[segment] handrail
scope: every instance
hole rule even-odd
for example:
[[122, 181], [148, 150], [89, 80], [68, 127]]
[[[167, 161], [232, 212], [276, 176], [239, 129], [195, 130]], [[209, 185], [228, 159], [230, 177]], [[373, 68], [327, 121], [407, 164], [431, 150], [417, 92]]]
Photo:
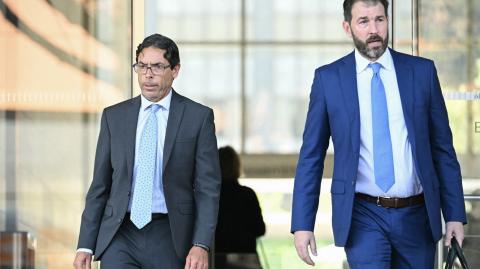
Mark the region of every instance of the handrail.
[[464, 195], [464, 200], [469, 200], [467, 201], [476, 200], [480, 200], [480, 195], [468, 194], [470, 195]]

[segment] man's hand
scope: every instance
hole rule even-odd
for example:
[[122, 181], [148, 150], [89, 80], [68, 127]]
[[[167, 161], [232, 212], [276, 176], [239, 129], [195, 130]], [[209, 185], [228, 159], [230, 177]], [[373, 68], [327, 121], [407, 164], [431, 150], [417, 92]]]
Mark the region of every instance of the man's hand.
[[461, 247], [464, 239], [464, 229], [463, 224], [464, 223], [460, 222], [451, 221], [446, 223], [446, 227], [445, 242], [444, 241], [445, 246], [449, 247], [450, 246], [452, 237], [455, 237]]
[[296, 231], [294, 234], [294, 242], [296, 250], [298, 255], [303, 261], [309, 265], [314, 266], [315, 264], [312, 260], [309, 253], [308, 247], [310, 247], [310, 249], [311, 253], [315, 256], [317, 256], [316, 245], [315, 238], [313, 232], [309, 231]]
[[92, 256], [90, 253], [80, 251], [76, 253], [76, 254], [73, 265], [75, 269], [89, 269], [91, 268], [91, 264]]
[[190, 251], [186, 259], [185, 269], [208, 269], [208, 252], [204, 249], [200, 247], [194, 246], [193, 246]]

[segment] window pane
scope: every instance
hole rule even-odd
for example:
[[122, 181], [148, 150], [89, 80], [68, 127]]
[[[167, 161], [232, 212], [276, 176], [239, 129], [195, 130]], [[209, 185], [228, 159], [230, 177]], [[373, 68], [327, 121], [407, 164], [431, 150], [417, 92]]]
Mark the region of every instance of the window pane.
[[[158, 1], [148, 1], [149, 5], [145, 9], [150, 9], [154, 8], [156, 12], [152, 18], [152, 23], [147, 17], [146, 24], [153, 23], [157, 26], [154, 30], [171, 38], [177, 41], [194, 41], [225, 40], [238, 40], [240, 37], [240, 0], [231, 0], [227, 1], [221, 0], [205, 0], [201, 1], [195, 0], [182, 0], [174, 1], [160, 0]], [[147, 30], [149, 25], [146, 25]]]
[[130, 1], [40, 1], [30, 0], [14, 1], [2, 1], [2, 13], [0, 17], [0, 106], [0, 164], [0, 195], [1, 229], [28, 231], [36, 238], [37, 246], [35, 253], [36, 268], [71, 268], [77, 241], [81, 214], [84, 204], [84, 197], [92, 177], [94, 152], [98, 132], [100, 112], [105, 107], [126, 99], [131, 96], [131, 46], [130, 42], [131, 16]]
[[390, 20], [394, 19], [393, 24], [393, 32], [391, 27], [389, 30], [390, 32], [390, 45], [393, 40], [395, 50], [409, 54], [412, 54], [413, 50], [412, 30], [412, 14], [413, 10], [411, 1], [395, 1], [390, 5], [393, 5], [393, 9], [394, 13], [393, 16], [390, 16]]
[[[266, 179], [258, 178], [253, 179], [249, 178], [241, 179], [240, 183], [254, 189], [259, 200], [262, 211], [263, 218], [266, 225], [266, 235], [257, 239], [257, 251], [264, 266], [268, 264], [270, 268], [281, 268], [308, 269], [312, 267], [304, 263], [298, 256], [292, 242], [292, 236], [289, 232], [291, 225], [291, 209], [292, 201], [293, 179], [288, 179], [270, 178]], [[315, 225], [315, 234], [318, 256], [311, 256], [317, 268], [339, 269], [347, 267], [345, 253], [342, 248], [334, 246], [331, 222], [332, 217], [331, 210], [331, 198], [330, 193], [331, 179], [323, 178], [321, 185], [321, 191]]]
[[268, 0], [247, 0], [247, 40], [267, 40], [308, 41], [316, 40], [345, 41], [349, 40], [342, 29], [343, 13], [342, 5], [343, 0], [318, 1], [316, 0], [284, 0], [280, 1]]
[[468, 16], [467, 17], [468, 7], [467, 2], [475, 2], [477, 1], [468, 0], [444, 1], [446, 0], [436, 1], [420, 0], [419, 3], [420, 34], [422, 38], [425, 38], [427, 43], [432, 42], [462, 42], [467, 38]]
[[352, 50], [350, 46], [341, 46], [331, 47], [327, 46], [315, 47], [293, 46], [260, 47], [254, 46], [247, 51], [247, 88], [246, 92], [247, 106], [246, 112], [247, 124], [246, 151], [250, 153], [296, 153], [300, 148], [308, 104], [311, 84], [313, 80], [314, 71], [317, 67], [331, 62]]
[[181, 67], [178, 79], [174, 83], [174, 88], [180, 93], [194, 100], [204, 104], [214, 109], [217, 137], [219, 146], [228, 144], [240, 149], [241, 116], [240, 71], [240, 51], [238, 47], [208, 46], [190, 46], [179, 44], [180, 55], [181, 59]]
[[480, 159], [480, 134], [475, 131], [476, 122], [480, 121], [479, 115], [480, 109], [480, 46], [479, 41], [474, 33], [478, 30], [480, 4], [476, 1], [419, 1], [420, 19], [420, 54], [435, 61], [440, 81], [445, 98], [453, 134], [454, 144], [462, 169], [462, 175], [466, 178], [476, 178], [480, 177], [478, 166]]

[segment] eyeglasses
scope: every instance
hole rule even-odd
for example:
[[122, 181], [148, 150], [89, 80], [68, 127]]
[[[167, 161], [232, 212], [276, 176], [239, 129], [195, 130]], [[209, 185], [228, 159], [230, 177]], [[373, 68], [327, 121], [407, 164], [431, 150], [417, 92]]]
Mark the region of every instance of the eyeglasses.
[[169, 68], [172, 65], [164, 65], [160, 63], [152, 64], [149, 66], [145, 64], [141, 63], [134, 63], [132, 67], [136, 73], [145, 74], [146, 74], [149, 68], [153, 75], [161, 75], [164, 73], [165, 69]]

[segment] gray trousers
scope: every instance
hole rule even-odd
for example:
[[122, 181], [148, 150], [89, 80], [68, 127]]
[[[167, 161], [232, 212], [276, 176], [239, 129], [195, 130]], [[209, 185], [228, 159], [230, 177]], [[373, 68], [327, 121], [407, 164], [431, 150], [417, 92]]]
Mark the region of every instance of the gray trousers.
[[140, 230], [130, 220], [127, 215], [125, 220], [101, 258], [101, 269], [184, 269], [185, 261], [179, 259], [174, 249], [170, 228], [167, 215], [159, 214], [154, 214], [152, 221]]

